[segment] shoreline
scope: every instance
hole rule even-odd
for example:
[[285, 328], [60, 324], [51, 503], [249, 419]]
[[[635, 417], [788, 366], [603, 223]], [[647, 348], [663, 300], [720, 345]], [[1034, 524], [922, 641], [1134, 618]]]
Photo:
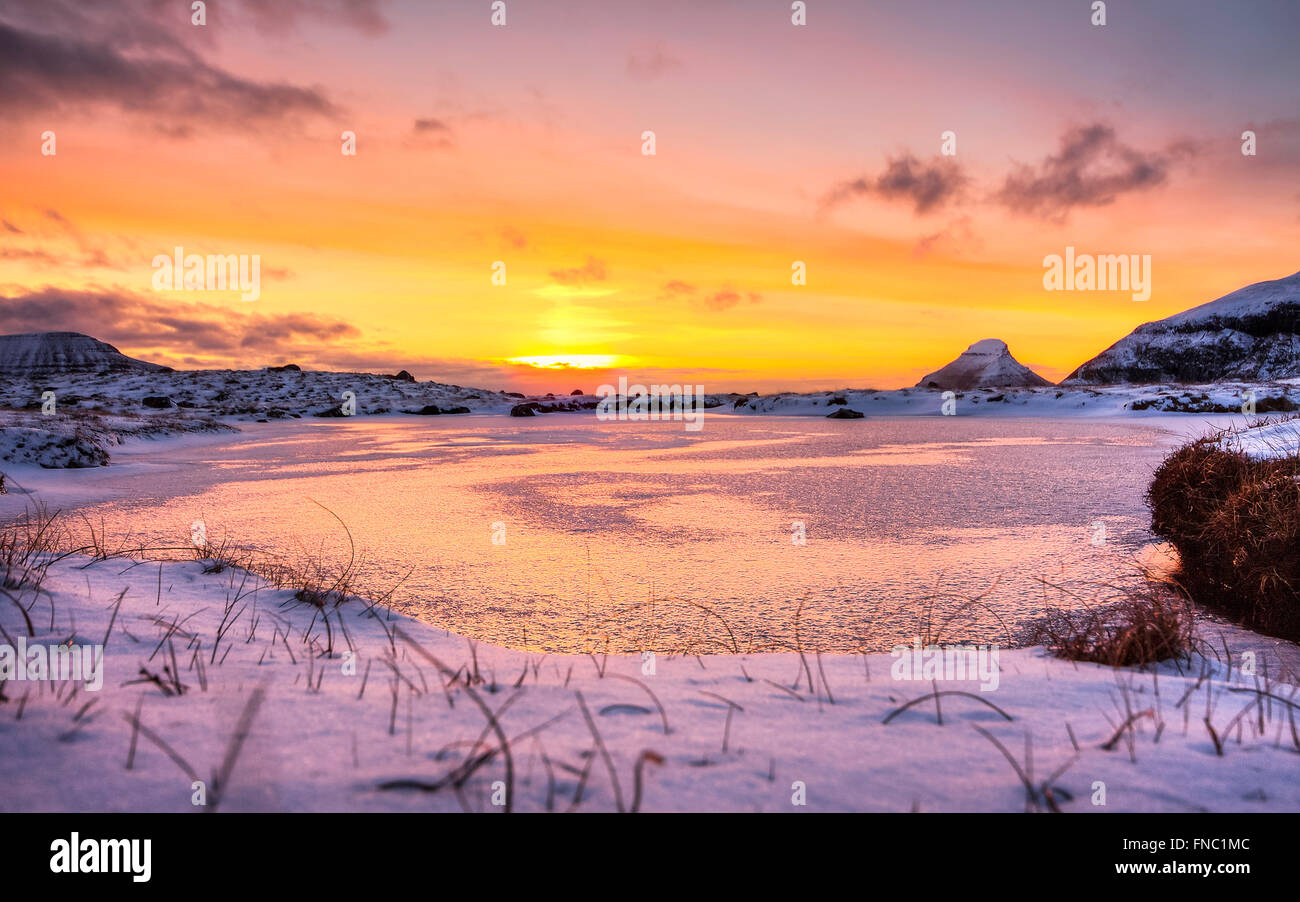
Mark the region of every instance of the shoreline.
[[[28, 640], [103, 644], [104, 689], [8, 681], [0, 715], [0, 779], [7, 788], [0, 809], [9, 811], [194, 810], [192, 776], [209, 783], [254, 695], [261, 701], [219, 800], [221, 810], [493, 810], [507, 779], [504, 756], [473, 696], [493, 712], [511, 746], [510, 797], [514, 810], [631, 810], [641, 770], [641, 811], [1024, 811], [1262, 811], [1300, 808], [1285, 703], [1260, 710], [1253, 680], [1209, 658], [1148, 671], [1070, 663], [1031, 649], [1001, 652], [997, 690], [983, 693], [975, 681], [935, 681], [943, 697], [941, 727], [932, 700], [894, 711], [933, 692], [930, 680], [894, 680], [891, 655], [821, 655], [805, 662], [795, 653], [695, 657], [538, 655], [473, 642], [415, 620], [351, 600], [331, 613], [333, 653], [317, 609], [234, 568], [207, 574], [199, 563], [137, 563], [79, 558], [53, 565], [32, 613], [36, 634]], [[1029, 742], [1037, 781], [1051, 779], [1052, 801], [1027, 799], [1025, 786], [982, 729], [1021, 759]], [[1207, 710], [1222, 739], [1222, 756], [1202, 722]], [[458, 789], [445, 781], [484, 756]], [[1098, 780], [1106, 785], [1106, 805], [1093, 804]], [[0, 616], [12, 636], [17, 619], [11, 608]], [[1130, 711], [1153, 711], [1118, 730]]]

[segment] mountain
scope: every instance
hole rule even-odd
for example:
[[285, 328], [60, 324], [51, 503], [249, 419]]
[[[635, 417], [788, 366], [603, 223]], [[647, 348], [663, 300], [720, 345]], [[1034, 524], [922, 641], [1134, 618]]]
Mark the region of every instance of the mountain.
[[128, 357], [111, 345], [80, 333], [72, 332], [43, 332], [0, 335], [0, 375], [41, 375], [71, 372], [136, 371], [159, 371], [167, 368], [158, 365]]
[[942, 368], [922, 378], [915, 387], [950, 390], [1046, 386], [1052, 384], [1013, 358], [1005, 342], [998, 339], [984, 339], [973, 344], [957, 358]]
[[1164, 382], [1203, 383], [1232, 380], [1263, 381], [1300, 376], [1300, 272], [1284, 278], [1252, 284], [1210, 302], [1169, 317], [1143, 325], [1077, 369], [1062, 383], [1153, 383]]

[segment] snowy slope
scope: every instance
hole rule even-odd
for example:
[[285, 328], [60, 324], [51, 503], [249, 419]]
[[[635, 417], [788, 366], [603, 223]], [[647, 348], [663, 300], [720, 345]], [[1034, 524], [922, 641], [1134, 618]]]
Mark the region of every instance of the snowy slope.
[[1013, 358], [1005, 342], [998, 339], [984, 339], [974, 343], [957, 358], [942, 368], [923, 377], [916, 387], [946, 390], [965, 390], [985, 388], [1046, 386], [1052, 384]]
[[1300, 272], [1285, 278], [1253, 284], [1210, 302], [1158, 321], [1143, 325], [1077, 369], [1061, 384], [1094, 383], [1210, 382], [1224, 380], [1274, 380], [1300, 376]]
[[155, 371], [165, 369], [158, 365], [128, 357], [111, 345], [80, 333], [72, 332], [44, 332], [0, 335], [0, 375], [37, 375], [73, 372]]
[[1263, 422], [1247, 428], [1229, 431], [1218, 440], [1218, 446], [1228, 451], [1240, 453], [1257, 460], [1286, 458], [1300, 455], [1300, 419], [1291, 418]]

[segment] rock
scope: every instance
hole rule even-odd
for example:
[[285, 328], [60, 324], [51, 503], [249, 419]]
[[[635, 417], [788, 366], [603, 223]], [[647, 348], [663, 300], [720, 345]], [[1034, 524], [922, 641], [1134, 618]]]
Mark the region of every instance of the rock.
[[147, 396], [142, 399], [143, 406], [155, 409], [166, 409], [172, 407], [173, 403], [170, 398], [163, 396]]
[[400, 381], [413, 383], [416, 381], [413, 375], [404, 369], [393, 375], [386, 375], [385, 378], [391, 379], [396, 381]]
[[509, 391], [501, 393], [506, 396], [519, 399], [523, 399], [527, 396], [521, 393]]
[[405, 414], [433, 416], [440, 415], [468, 414], [472, 412], [469, 408], [462, 406], [454, 406], [441, 408], [436, 405], [426, 405], [419, 410], [405, 410]]
[[860, 412], [847, 408], [841, 408], [826, 416], [826, 418], [839, 419], [859, 419], [864, 418], [864, 414]]
[[998, 339], [984, 339], [973, 344], [957, 358], [942, 368], [922, 378], [915, 387], [942, 390], [966, 390], [986, 388], [1034, 387], [1051, 385], [1051, 383], [1014, 359], [1005, 342]]
[[577, 396], [585, 394], [584, 390], [580, 389], [575, 389], [569, 393], [573, 396]]
[[314, 413], [313, 416], [323, 418], [335, 418], [349, 416], [343, 413], [341, 406], [337, 405], [327, 410]]
[[301, 372], [301, 367], [296, 364], [291, 363], [283, 365], [266, 367], [268, 372]]
[[532, 417], [537, 415], [537, 410], [539, 406], [534, 401], [516, 405], [511, 408], [509, 415], [513, 417]]

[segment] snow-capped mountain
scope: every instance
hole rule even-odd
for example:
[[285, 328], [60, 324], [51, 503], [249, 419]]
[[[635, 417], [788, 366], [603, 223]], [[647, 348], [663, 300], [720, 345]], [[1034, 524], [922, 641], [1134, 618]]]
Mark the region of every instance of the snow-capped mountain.
[[84, 334], [73, 332], [43, 332], [0, 335], [0, 374], [34, 376], [51, 374], [85, 372], [158, 371], [166, 369], [158, 365], [135, 359], [124, 355], [111, 345]]
[[948, 390], [965, 390], [988, 388], [1047, 386], [1051, 383], [1014, 359], [1005, 342], [998, 339], [984, 339], [974, 343], [957, 358], [942, 368], [927, 375], [915, 387]]
[[1074, 371], [1063, 383], [1207, 383], [1225, 380], [1273, 380], [1300, 376], [1300, 272], [1284, 278], [1252, 284], [1213, 301], [1140, 327]]

